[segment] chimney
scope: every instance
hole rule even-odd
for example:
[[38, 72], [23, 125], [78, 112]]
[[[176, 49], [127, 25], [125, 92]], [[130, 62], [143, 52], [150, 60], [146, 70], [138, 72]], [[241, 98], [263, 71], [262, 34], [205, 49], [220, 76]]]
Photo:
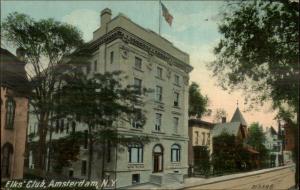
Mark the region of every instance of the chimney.
[[101, 26], [105, 26], [111, 19], [111, 10], [108, 8], [106, 8], [101, 11], [101, 16], [100, 18], [101, 22]]
[[226, 123], [226, 117], [222, 117], [221, 120], [222, 118], [222, 123]]
[[25, 59], [25, 50], [23, 48], [19, 47], [18, 49], [17, 47], [16, 54], [17, 58], [21, 61], [23, 62]]

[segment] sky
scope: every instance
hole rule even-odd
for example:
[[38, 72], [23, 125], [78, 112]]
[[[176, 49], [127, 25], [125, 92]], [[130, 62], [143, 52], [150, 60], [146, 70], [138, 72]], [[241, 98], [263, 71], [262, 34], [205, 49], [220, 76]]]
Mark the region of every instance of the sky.
[[[211, 72], [205, 65], [215, 59], [215, 57], [212, 50], [217, 44], [221, 37], [218, 31], [218, 23], [220, 23], [220, 12], [224, 10], [226, 2], [222, 1], [182, 1], [178, 0], [174, 1], [162, 1], [174, 18], [171, 28], [162, 18], [161, 27], [161, 35], [170, 41], [178, 48], [188, 53], [190, 57], [190, 63], [194, 68], [190, 75], [190, 82], [195, 82], [199, 84], [201, 89], [201, 93], [208, 96], [209, 100], [209, 108], [212, 109], [213, 115], [215, 110], [219, 108], [225, 109], [227, 113], [227, 120], [230, 120], [238, 104], [239, 108], [242, 112], [249, 126], [252, 122], [258, 122], [265, 127], [273, 126], [277, 130], [277, 122], [273, 120], [276, 114], [271, 108], [271, 102], [266, 102], [264, 106], [257, 105], [255, 109], [250, 111], [246, 111], [247, 106], [244, 103], [244, 98], [241, 91], [235, 91], [230, 93], [224, 90], [216, 84], [217, 80], [213, 77]], [[1, 21], [5, 19], [7, 15], [13, 12], [25, 13], [35, 19], [51, 18], [77, 26], [82, 32], [85, 41], [91, 40], [93, 31], [99, 27], [100, 23], [100, 12], [105, 8], [111, 8], [113, 17], [117, 16], [120, 12], [124, 14], [134, 22], [145, 28], [150, 29], [158, 33], [159, 27], [159, 22], [160, 6], [158, 0], [136, 1], [128, 1], [124, 0], [120, 1], [55, 1], [7, 1], [1, 0]], [[213, 116], [209, 117], [204, 117], [203, 120], [209, 121], [213, 121]], [[1, 45], [10, 50], [14, 49], [1, 42]]]

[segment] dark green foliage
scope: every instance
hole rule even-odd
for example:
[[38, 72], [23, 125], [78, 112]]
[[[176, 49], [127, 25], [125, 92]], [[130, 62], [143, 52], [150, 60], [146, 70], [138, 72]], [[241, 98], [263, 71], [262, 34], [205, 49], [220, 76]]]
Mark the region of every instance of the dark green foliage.
[[262, 167], [266, 167], [269, 160], [269, 158], [270, 158], [268, 149], [265, 147], [264, 143], [266, 139], [265, 135], [263, 132], [262, 126], [257, 123], [253, 123], [249, 126], [249, 130], [247, 143], [256, 149], [259, 153], [259, 159]]
[[251, 160], [250, 156], [248, 152], [244, 150], [242, 144], [236, 144], [236, 138], [234, 135], [230, 135], [226, 133], [223, 133], [217, 137], [214, 137], [213, 142], [213, 147], [212, 162], [214, 173], [232, 173], [237, 171], [241, 171], [247, 169], [249, 169], [251, 165]]
[[210, 160], [209, 151], [206, 146], [201, 146], [203, 147], [199, 147], [199, 151], [196, 151], [195, 148], [197, 147], [194, 147], [194, 154], [200, 154], [198, 155], [194, 155], [194, 157], [199, 158], [194, 160], [195, 163], [193, 164], [195, 165], [194, 169], [195, 173], [199, 173], [198, 172], [203, 175], [208, 176], [210, 173]]
[[37, 117], [39, 130], [38, 131], [39, 140], [38, 157], [36, 167], [43, 171], [45, 165], [44, 160], [46, 145], [45, 143], [51, 117], [56, 112], [54, 104], [53, 96], [59, 75], [61, 75], [61, 69], [64, 65], [63, 58], [66, 56], [71, 54], [76, 48], [80, 47], [83, 43], [80, 31], [76, 28], [68, 24], [56, 21], [52, 19], [42, 19], [37, 21], [27, 15], [15, 12], [8, 15], [1, 24], [1, 36], [6, 44], [7, 42], [24, 53], [23, 58], [28, 67], [27, 72], [32, 90], [30, 97], [30, 103]]
[[220, 84], [225, 88], [236, 89], [242, 89], [246, 92], [247, 98], [255, 102], [263, 102], [268, 99], [272, 99], [274, 107], [279, 107], [286, 103], [293, 108], [295, 113], [298, 109], [299, 101], [298, 89], [299, 85], [299, 66], [298, 62], [299, 52], [299, 30], [298, 32], [299, 21], [298, 2], [282, 1], [245, 1], [235, 4], [230, 4], [223, 15], [223, 19], [219, 27], [222, 38], [214, 51], [217, 57], [216, 61], [211, 63], [210, 67], [215, 75], [218, 76]]
[[200, 118], [208, 111], [207, 107], [208, 105], [208, 101], [209, 101], [207, 96], [203, 96], [200, 91], [199, 85], [197, 83], [193, 82], [192, 83], [189, 87], [189, 116], [197, 116], [195, 117]]
[[61, 168], [66, 167], [70, 166], [72, 160], [73, 161], [77, 161], [78, 159], [79, 152], [80, 148], [80, 144], [83, 144], [84, 137], [82, 132], [75, 132], [66, 137], [55, 140], [54, 139], [51, 143], [52, 149], [51, 158], [54, 162], [52, 166], [56, 173], [61, 173]]
[[[119, 71], [101, 74], [96, 74], [91, 77], [87, 76], [80, 68], [76, 69], [70, 70], [63, 75], [62, 80], [64, 84], [56, 95], [57, 107], [60, 117], [68, 117], [88, 126], [88, 151], [89, 149], [88, 173], [89, 179], [91, 175], [91, 165], [93, 154], [93, 148], [96, 144], [101, 145], [102, 158], [105, 158], [105, 153], [108, 145], [114, 147], [119, 144], [126, 145], [133, 143], [141, 143], [146, 144], [151, 139], [146, 136], [125, 136], [117, 131], [117, 127], [127, 125], [137, 118], [142, 127], [146, 120], [143, 110], [137, 108], [144, 105], [139, 93], [139, 89], [132, 85], [123, 86], [121, 81], [128, 80]], [[147, 94], [147, 88], [143, 91]], [[104, 159], [103, 159], [102, 167], [104, 167]], [[69, 63], [72, 69], [72, 62]]]

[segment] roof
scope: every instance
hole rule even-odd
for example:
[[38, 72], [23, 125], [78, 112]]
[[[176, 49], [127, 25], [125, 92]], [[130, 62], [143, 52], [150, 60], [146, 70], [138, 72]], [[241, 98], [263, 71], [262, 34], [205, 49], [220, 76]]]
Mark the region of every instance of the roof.
[[213, 128], [212, 133], [213, 137], [218, 136], [222, 134], [222, 132], [224, 132], [230, 135], [235, 135], [235, 137], [238, 133], [241, 123], [239, 122], [232, 122], [228, 123], [222, 123], [216, 124]]
[[0, 78], [1, 82], [1, 86], [5, 86], [14, 90], [24, 95], [23, 93], [28, 93], [30, 88], [29, 89], [29, 84], [26, 73], [25, 68], [25, 63], [21, 61], [14, 55], [6, 49], [0, 48], [0, 54], [1, 60], [0, 58], [1, 68]]
[[187, 126], [191, 127], [195, 127], [193, 126], [200, 127], [204, 127], [213, 128], [214, 124], [206, 121], [204, 121], [200, 119], [189, 119], [189, 125]]
[[247, 126], [247, 124], [243, 116], [238, 107], [237, 108], [230, 122], [240, 122], [242, 125]]

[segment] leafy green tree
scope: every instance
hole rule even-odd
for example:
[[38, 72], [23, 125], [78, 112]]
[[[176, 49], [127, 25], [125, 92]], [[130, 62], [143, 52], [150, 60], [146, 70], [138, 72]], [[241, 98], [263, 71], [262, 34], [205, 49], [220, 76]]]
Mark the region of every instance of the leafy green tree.
[[49, 127], [49, 122], [54, 111], [52, 95], [55, 90], [55, 86], [58, 76], [61, 74], [58, 66], [63, 65], [62, 58], [70, 54], [74, 50], [83, 44], [82, 35], [78, 29], [68, 24], [56, 21], [52, 19], [42, 19], [37, 21], [27, 15], [15, 12], [8, 15], [1, 24], [1, 36], [5, 41], [7, 43], [18, 49], [23, 55], [23, 61], [28, 64], [27, 75], [30, 80], [32, 91], [30, 98], [30, 103], [38, 119], [38, 134], [39, 138], [38, 157], [36, 167], [42, 171], [45, 169], [46, 137]]
[[266, 140], [266, 137], [263, 131], [263, 129], [261, 125], [257, 122], [250, 124], [249, 128], [247, 143], [256, 149], [259, 153], [259, 159], [262, 166], [267, 166], [268, 162], [270, 157], [268, 149], [266, 148], [264, 144]]
[[[227, 9], [223, 12], [223, 17], [219, 25], [219, 31], [222, 37], [214, 51], [217, 59], [209, 65], [214, 75], [218, 77], [220, 85], [226, 89], [243, 89], [246, 95], [246, 99], [252, 103], [262, 103], [268, 100], [272, 101], [274, 109], [278, 108], [284, 112], [290, 111], [293, 117], [297, 117], [296, 122], [299, 126], [299, 48], [299, 2], [295, 1], [284, 0], [274, 1], [269, 0], [267, 1], [241, 1], [234, 3], [229, 3]], [[298, 174], [298, 160], [296, 166]], [[250, 104], [250, 109], [251, 107], [256, 104]]]
[[137, 108], [143, 106], [143, 101], [139, 94], [142, 91], [147, 93], [147, 89], [143, 90], [131, 85], [125, 86], [120, 82], [125, 80], [121, 72], [117, 71], [111, 73], [107, 72], [103, 74], [95, 74], [92, 78], [81, 71], [83, 70], [79, 68], [67, 73], [63, 77], [64, 84], [60, 91], [57, 95], [63, 94], [59, 100], [60, 112], [62, 117], [70, 117], [87, 126], [88, 132], [88, 150], [89, 154], [88, 161], [88, 180], [91, 176], [94, 149], [95, 145], [101, 145], [102, 161], [102, 179], [104, 176], [104, 166], [109, 146], [114, 147], [119, 144], [127, 146], [132, 143], [140, 143], [145, 144], [151, 140], [147, 136], [132, 136], [128, 137], [118, 132], [117, 128], [133, 122], [138, 122], [141, 128], [143, 126], [146, 120], [143, 110]]
[[204, 176], [208, 176], [210, 173], [210, 157], [208, 148], [205, 146], [201, 146], [203, 147], [198, 147], [200, 148], [199, 151], [194, 151], [194, 154], [198, 154], [200, 155], [195, 155], [195, 157], [199, 158], [194, 161], [195, 163], [195, 172], [199, 171], [200, 173], [206, 175]]
[[214, 173], [218, 174], [227, 173], [232, 173], [232, 172], [244, 170], [251, 167], [251, 158], [249, 153], [244, 149], [242, 144], [238, 143], [237, 144], [236, 138], [234, 135], [230, 135], [227, 133], [223, 132], [222, 134], [218, 136], [213, 138], [213, 147], [212, 162]]
[[200, 91], [200, 88], [198, 84], [194, 82], [192, 82], [192, 83], [189, 87], [189, 116], [196, 116], [197, 118], [201, 118], [203, 115], [209, 111], [207, 107], [208, 107], [209, 100], [207, 96], [203, 96]]

